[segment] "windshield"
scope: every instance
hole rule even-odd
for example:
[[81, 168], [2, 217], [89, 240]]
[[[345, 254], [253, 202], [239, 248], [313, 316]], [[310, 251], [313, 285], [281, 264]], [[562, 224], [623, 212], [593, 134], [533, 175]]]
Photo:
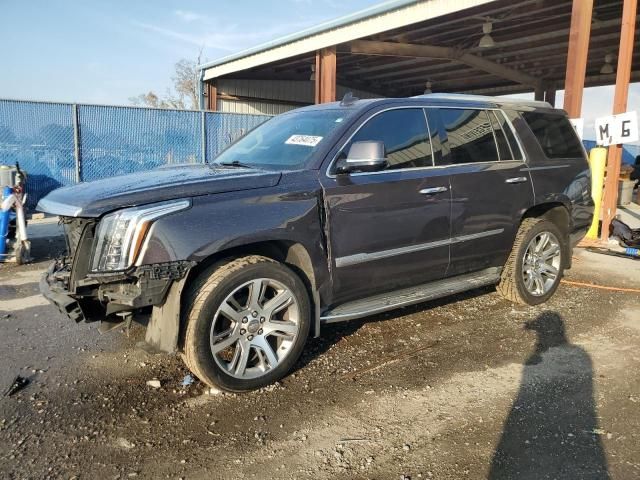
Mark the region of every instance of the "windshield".
[[330, 134], [336, 128], [343, 122], [350, 112], [343, 110], [325, 110], [305, 111], [289, 113], [277, 116], [254, 129], [245, 136], [227, 148], [214, 160], [213, 164], [234, 164], [271, 170], [294, 170], [304, 168], [314, 152]]

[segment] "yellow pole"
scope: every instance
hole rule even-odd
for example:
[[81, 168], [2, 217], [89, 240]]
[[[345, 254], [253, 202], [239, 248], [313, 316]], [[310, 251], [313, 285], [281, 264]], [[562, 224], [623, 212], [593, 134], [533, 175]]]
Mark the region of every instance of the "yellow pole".
[[586, 238], [593, 239], [598, 239], [598, 233], [601, 210], [605, 171], [607, 160], [607, 149], [602, 147], [597, 147], [590, 150], [589, 162], [591, 173], [591, 193], [594, 204], [594, 214], [591, 226], [586, 235]]

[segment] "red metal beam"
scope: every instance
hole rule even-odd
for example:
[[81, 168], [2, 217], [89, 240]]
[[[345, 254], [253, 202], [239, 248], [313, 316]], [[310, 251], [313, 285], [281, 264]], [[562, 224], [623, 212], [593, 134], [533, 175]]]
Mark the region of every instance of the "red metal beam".
[[206, 85], [206, 90], [207, 104], [206, 109], [212, 111], [217, 111], [217, 85], [213, 82], [208, 82], [204, 85]]
[[334, 46], [319, 50], [316, 54], [315, 81], [315, 104], [331, 102], [336, 101], [336, 48]]
[[570, 118], [576, 118], [580, 117], [581, 111], [585, 78], [593, 8], [593, 0], [573, 0], [570, 30], [569, 37], [569, 43], [565, 81], [565, 85], [564, 108], [567, 112]]
[[[632, 64], [635, 30], [637, 6], [638, 0], [624, 0], [620, 41], [614, 98], [613, 114], [626, 113]], [[603, 202], [603, 210], [601, 232], [601, 240], [606, 241], [609, 236], [609, 226], [616, 213], [622, 152], [622, 145], [614, 145], [609, 147]]]

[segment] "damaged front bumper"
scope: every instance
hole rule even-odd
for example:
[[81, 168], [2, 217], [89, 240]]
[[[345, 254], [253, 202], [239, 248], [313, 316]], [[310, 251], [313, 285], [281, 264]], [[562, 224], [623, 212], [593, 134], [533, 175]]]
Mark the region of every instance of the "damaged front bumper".
[[56, 264], [55, 262], [50, 265], [48, 269], [41, 277], [39, 285], [41, 294], [63, 314], [76, 322], [80, 322], [86, 320], [77, 300], [69, 295], [67, 290], [65, 290], [60, 281], [56, 280], [53, 274], [55, 270]]
[[148, 307], [159, 306], [164, 303], [167, 293], [173, 282], [184, 279], [194, 262], [181, 261], [141, 266], [126, 272], [112, 273], [91, 273], [80, 279], [72, 280], [71, 266], [67, 260], [63, 258], [53, 262], [42, 276], [40, 282], [40, 291], [61, 313], [76, 322], [84, 322], [103, 321], [112, 322], [116, 319], [121, 322], [123, 316], [132, 315], [134, 319], [137, 314], [144, 314]]

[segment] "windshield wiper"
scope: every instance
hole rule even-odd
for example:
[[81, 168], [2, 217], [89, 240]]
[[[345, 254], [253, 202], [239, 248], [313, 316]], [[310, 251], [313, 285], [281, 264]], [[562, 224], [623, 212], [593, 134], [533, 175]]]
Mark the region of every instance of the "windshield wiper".
[[235, 161], [227, 162], [214, 162], [215, 165], [227, 166], [228, 167], [247, 168], [251, 169], [256, 168], [248, 164], [244, 163], [243, 163], [237, 160], [233, 160]]

